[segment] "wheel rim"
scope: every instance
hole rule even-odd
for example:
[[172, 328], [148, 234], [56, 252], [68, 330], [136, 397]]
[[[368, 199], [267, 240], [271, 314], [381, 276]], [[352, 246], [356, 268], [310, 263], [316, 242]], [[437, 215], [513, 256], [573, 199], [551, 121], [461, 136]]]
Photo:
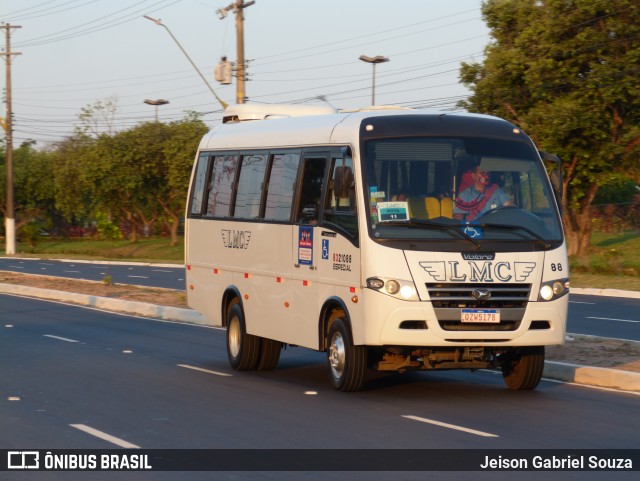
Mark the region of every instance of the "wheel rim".
[[333, 336], [329, 348], [329, 354], [328, 356], [331, 372], [334, 378], [339, 379], [343, 376], [345, 365], [345, 345], [343, 337], [338, 331]]
[[230, 321], [228, 328], [228, 346], [230, 354], [235, 358], [239, 355], [241, 346], [241, 331], [240, 324], [237, 317], [233, 317]]

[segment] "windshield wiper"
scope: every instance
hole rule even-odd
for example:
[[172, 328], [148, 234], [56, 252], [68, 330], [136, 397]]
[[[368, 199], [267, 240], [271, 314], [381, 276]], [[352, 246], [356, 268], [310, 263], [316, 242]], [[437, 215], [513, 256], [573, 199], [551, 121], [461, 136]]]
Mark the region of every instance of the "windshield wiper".
[[521, 230], [527, 233], [533, 237], [535, 241], [541, 243], [545, 249], [549, 249], [551, 246], [551, 244], [536, 232], [526, 227], [517, 225], [503, 224], [486, 223], [484, 224], [480, 224], [480, 227], [500, 228], [507, 229]]
[[401, 221], [385, 221], [378, 224], [381, 225], [403, 226], [414, 227], [432, 227], [453, 232], [472, 243], [478, 249], [482, 247], [482, 244], [463, 232], [460, 228], [466, 226], [466, 224], [457, 224], [453, 225], [436, 223], [422, 220], [411, 219], [413, 220]]

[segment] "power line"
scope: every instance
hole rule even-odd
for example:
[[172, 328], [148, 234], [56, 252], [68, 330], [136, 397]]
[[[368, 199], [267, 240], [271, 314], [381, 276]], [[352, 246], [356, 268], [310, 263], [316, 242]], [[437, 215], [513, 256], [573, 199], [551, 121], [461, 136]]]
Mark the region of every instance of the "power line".
[[[29, 7], [11, 12], [7, 13], [4, 13], [0, 14], [0, 17], [7, 18], [14, 20], [14, 16], [30, 10], [32, 10], [44, 5], [49, 5], [47, 4], [53, 3], [60, 0], [49, 0], [39, 4]], [[71, 2], [80, 1], [78, 0], [71, 0]], [[48, 9], [44, 9], [42, 10], [46, 10]]]
[[157, 10], [179, 3], [182, 0], [175, 0], [168, 4], [169, 0], [160, 0], [153, 4], [100, 24], [94, 27], [84, 28], [89, 25], [100, 22], [107, 18], [136, 7], [150, 0], [144, 0], [135, 4], [99, 17], [87, 22], [55, 32], [23, 41], [19, 46], [23, 48], [44, 45], [74, 38], [111, 28], [137, 19], [139, 14], [153, 8]]

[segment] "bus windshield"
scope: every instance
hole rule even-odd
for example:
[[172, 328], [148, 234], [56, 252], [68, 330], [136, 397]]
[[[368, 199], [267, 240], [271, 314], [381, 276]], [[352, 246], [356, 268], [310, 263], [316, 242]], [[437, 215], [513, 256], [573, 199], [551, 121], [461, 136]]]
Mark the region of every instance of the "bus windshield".
[[410, 138], [389, 138], [366, 141], [364, 145], [364, 187], [368, 203], [370, 231], [375, 240], [450, 240], [457, 239], [479, 241], [533, 242], [545, 246], [562, 241], [562, 232], [554, 198], [542, 164], [533, 146], [524, 142], [472, 137], [414, 137]]

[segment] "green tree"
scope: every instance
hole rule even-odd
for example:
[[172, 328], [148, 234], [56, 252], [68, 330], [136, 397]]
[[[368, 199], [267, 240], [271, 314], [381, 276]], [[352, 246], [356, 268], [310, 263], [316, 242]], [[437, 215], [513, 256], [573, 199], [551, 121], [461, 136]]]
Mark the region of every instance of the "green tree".
[[162, 188], [157, 192], [156, 197], [165, 214], [164, 221], [169, 229], [171, 237], [171, 245], [177, 245], [177, 236], [180, 220], [185, 212], [187, 192], [192, 168], [198, 145], [202, 137], [208, 130], [207, 126], [194, 114], [190, 114], [186, 119], [168, 124], [169, 135], [163, 146], [163, 163], [158, 172], [163, 177]]
[[129, 239], [135, 243], [139, 234], [156, 221], [160, 212], [160, 206], [155, 202], [154, 195], [160, 181], [155, 169], [162, 161], [162, 147], [166, 134], [166, 125], [159, 123], [145, 123], [131, 129], [117, 133], [112, 136], [102, 135], [98, 138], [93, 154], [100, 159], [92, 165], [96, 193], [100, 209], [113, 215], [127, 223]]
[[[52, 219], [55, 215], [55, 188], [53, 180], [53, 155], [49, 152], [35, 150], [35, 141], [26, 141], [13, 151], [13, 170], [14, 208], [17, 232], [27, 224], [37, 222], [42, 227], [49, 227]], [[0, 207], [4, 214], [6, 207], [6, 176], [5, 157], [4, 152], [0, 158]], [[34, 228], [35, 233], [40, 229]]]
[[[152, 232], [154, 224], [160, 221], [164, 222], [170, 231], [172, 245], [176, 245], [178, 228], [185, 209], [187, 192], [193, 161], [198, 143], [207, 130], [206, 125], [191, 112], [185, 119], [167, 124], [158, 122], [145, 122], [125, 131], [109, 134], [104, 132], [94, 137], [85, 132], [78, 132], [57, 145], [55, 153], [55, 168], [56, 204], [68, 220], [101, 219], [101, 225], [105, 222], [126, 225], [129, 240], [135, 242], [141, 232]], [[83, 112], [87, 113], [92, 110], [88, 108]]]
[[96, 140], [84, 134], [78, 133], [65, 139], [57, 144], [53, 152], [54, 160], [53, 176], [55, 188], [55, 199], [56, 207], [68, 221], [83, 223], [91, 219], [97, 208], [98, 200], [96, 196], [96, 181], [92, 174], [93, 167], [96, 157], [95, 152]]
[[601, 185], [608, 184], [617, 173], [624, 172], [636, 181], [640, 181], [640, 84], [640, 6], [636, 0], [487, 0], [482, 7], [483, 17], [491, 30], [492, 42], [486, 47], [484, 62], [461, 65], [461, 81], [474, 92], [462, 105], [470, 111], [494, 114], [508, 119], [521, 126], [536, 142], [540, 148], [555, 153], [563, 158], [564, 185], [563, 216], [570, 254], [583, 254], [590, 244], [591, 226], [590, 207]]
[[117, 97], [110, 97], [103, 100], [99, 100], [82, 108], [78, 116], [81, 125], [76, 127], [76, 133], [88, 135], [96, 138], [102, 134], [111, 135], [115, 134], [114, 123], [115, 118], [118, 108], [118, 101]]

